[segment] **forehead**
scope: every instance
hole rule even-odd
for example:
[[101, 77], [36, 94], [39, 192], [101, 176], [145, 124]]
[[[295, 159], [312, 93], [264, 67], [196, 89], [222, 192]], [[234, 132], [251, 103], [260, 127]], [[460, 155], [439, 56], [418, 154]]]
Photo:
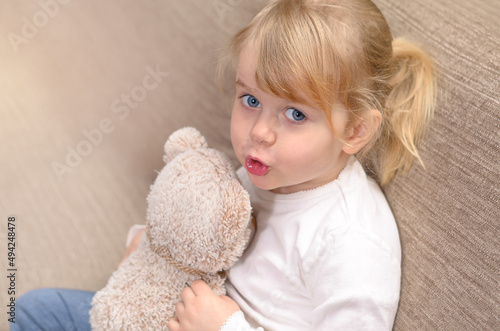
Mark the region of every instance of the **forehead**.
[[257, 53], [255, 49], [252, 45], [248, 45], [243, 47], [238, 57], [237, 72], [237, 78], [245, 82], [251, 83], [255, 83], [258, 60]]

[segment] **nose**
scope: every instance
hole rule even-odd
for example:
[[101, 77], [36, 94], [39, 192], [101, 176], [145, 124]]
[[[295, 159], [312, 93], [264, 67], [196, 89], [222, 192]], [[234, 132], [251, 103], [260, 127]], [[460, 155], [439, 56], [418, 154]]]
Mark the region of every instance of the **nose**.
[[273, 124], [273, 119], [267, 114], [265, 112], [261, 112], [255, 120], [254, 124], [250, 132], [250, 137], [254, 143], [269, 146], [274, 144], [276, 140], [276, 129]]

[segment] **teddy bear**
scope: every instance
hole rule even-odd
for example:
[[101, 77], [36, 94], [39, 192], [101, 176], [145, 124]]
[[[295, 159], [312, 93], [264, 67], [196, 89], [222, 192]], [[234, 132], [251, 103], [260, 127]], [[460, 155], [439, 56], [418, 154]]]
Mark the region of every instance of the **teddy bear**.
[[217, 295], [225, 294], [224, 283], [228, 270], [242, 254], [252, 235], [251, 209], [249, 196], [240, 183], [233, 168], [226, 155], [215, 149], [208, 148], [206, 140], [196, 129], [188, 127], [174, 132], [164, 145], [165, 154], [163, 159], [166, 163], [151, 187], [147, 198], [146, 229], [136, 250], [114, 271], [105, 287], [94, 295], [90, 312], [92, 330], [167, 330], [166, 323], [175, 315], [175, 307], [180, 298], [181, 291], [195, 280], [203, 279]]

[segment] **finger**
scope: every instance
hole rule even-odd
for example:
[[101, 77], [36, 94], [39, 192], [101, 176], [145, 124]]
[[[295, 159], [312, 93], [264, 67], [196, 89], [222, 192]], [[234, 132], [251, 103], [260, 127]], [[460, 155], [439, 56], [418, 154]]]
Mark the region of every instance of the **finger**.
[[[176, 304], [175, 311], [176, 316], [180, 316], [181, 317], [183, 316], [186, 308], [185, 307], [184, 303], [181, 301], [180, 301]], [[178, 321], [178, 318], [177, 319]]]
[[171, 331], [180, 331], [181, 329], [179, 320], [175, 315], [173, 318], [168, 321], [167, 326], [168, 330]]
[[214, 294], [212, 290], [205, 281], [204, 281], [200, 279], [192, 282], [190, 286], [194, 295], [198, 296], [199, 295], [207, 295]]
[[190, 302], [195, 297], [195, 293], [194, 293], [192, 288], [188, 286], [181, 291], [181, 300], [185, 302]]

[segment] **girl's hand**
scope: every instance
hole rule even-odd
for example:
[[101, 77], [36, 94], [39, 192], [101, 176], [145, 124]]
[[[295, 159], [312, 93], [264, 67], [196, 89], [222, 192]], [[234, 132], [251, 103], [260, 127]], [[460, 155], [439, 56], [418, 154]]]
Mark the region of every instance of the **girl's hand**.
[[181, 294], [181, 300], [176, 307], [176, 316], [169, 321], [167, 326], [170, 331], [195, 331], [199, 330], [210, 331], [218, 331], [227, 319], [235, 312], [240, 310], [239, 306], [233, 300], [226, 296], [217, 296], [205, 282], [201, 280], [192, 281], [191, 287], [186, 287]]

